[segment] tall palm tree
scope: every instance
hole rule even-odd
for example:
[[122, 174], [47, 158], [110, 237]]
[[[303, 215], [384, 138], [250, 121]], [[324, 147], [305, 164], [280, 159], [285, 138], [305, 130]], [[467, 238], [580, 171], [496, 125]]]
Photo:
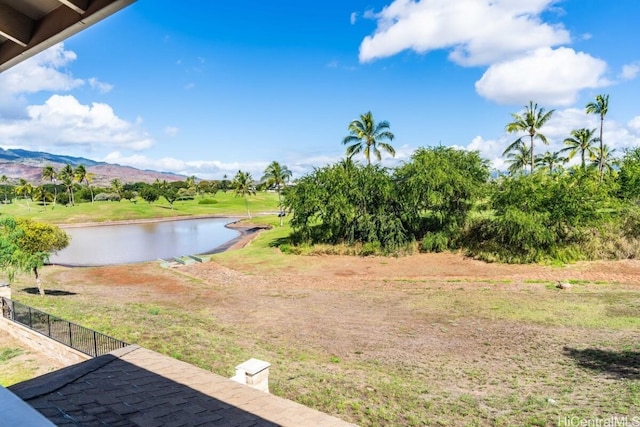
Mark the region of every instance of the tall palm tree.
[[[544, 111], [546, 110], [531, 101], [525, 108], [524, 112], [520, 114], [511, 113], [513, 121], [506, 125], [506, 131], [509, 133], [526, 132], [530, 138], [530, 160], [531, 172], [533, 172], [534, 164], [534, 139], [538, 139], [545, 144], [548, 144], [548, 139], [538, 131], [551, 117], [555, 110]], [[517, 147], [522, 138], [521, 137], [509, 146], [505, 152], [511, 151], [511, 149]]]
[[508, 170], [511, 175], [515, 175], [524, 171], [530, 160], [530, 149], [523, 141], [519, 141], [521, 142], [515, 146], [507, 153], [506, 157], [509, 164]]
[[63, 185], [66, 187], [69, 198], [69, 201], [73, 207], [75, 205], [74, 201], [74, 197], [72, 189], [73, 189], [73, 184], [75, 177], [73, 169], [70, 164], [66, 164], [58, 173], [58, 177], [62, 179]]
[[49, 165], [48, 165], [43, 168], [42, 175], [42, 179], [46, 179], [50, 181], [50, 182], [54, 184], [54, 192], [53, 205], [55, 206], [56, 201], [57, 197], [57, 186], [55, 182], [57, 179], [57, 173], [53, 166]]
[[29, 211], [31, 211], [29, 200], [33, 192], [33, 186], [24, 179], [20, 179], [19, 182], [18, 186], [16, 188], [16, 192], [17, 194], [22, 196], [26, 201]]
[[362, 152], [367, 160], [367, 165], [371, 164], [370, 158], [371, 150], [379, 162], [381, 159], [381, 153], [379, 147], [395, 157], [395, 149], [389, 144], [383, 141], [393, 141], [395, 135], [389, 131], [390, 126], [387, 121], [382, 121], [376, 124], [370, 111], [361, 115], [359, 120], [354, 120], [349, 124], [348, 129], [350, 134], [343, 138], [342, 145], [348, 145], [346, 153], [349, 158], [356, 154]]
[[92, 189], [90, 184], [93, 179], [94, 174], [87, 171], [84, 165], [78, 165], [74, 171], [74, 177], [78, 183], [82, 184], [84, 181], [86, 184], [88, 189], [90, 190], [91, 200], [92, 204], [94, 201], [94, 197]]
[[[587, 103], [586, 107], [586, 114], [596, 114], [600, 116], [600, 134], [599, 138], [600, 142], [600, 152], [604, 151], [603, 150], [603, 127], [604, 119], [608, 111], [609, 94], [605, 95], [597, 95], [595, 101]], [[604, 165], [602, 162], [599, 165], [600, 179], [601, 181], [603, 170]]]
[[244, 196], [248, 216], [251, 220], [251, 216], [248, 203], [248, 196], [255, 195], [256, 193], [254, 184], [252, 176], [249, 172], [244, 172], [239, 170], [235, 176], [232, 183], [236, 196]]
[[0, 183], [4, 184], [3, 185], [4, 193], [4, 203], [6, 204], [8, 203], [7, 198], [7, 188], [8, 178], [7, 176], [3, 174], [0, 178]]
[[589, 129], [583, 128], [581, 129], [573, 130], [571, 133], [572, 137], [564, 139], [564, 144], [568, 146], [559, 152], [569, 152], [568, 158], [571, 159], [579, 152], [581, 156], [581, 167], [584, 171], [586, 167], [585, 157], [588, 153], [590, 159], [596, 158], [596, 151], [594, 144], [598, 142], [598, 138], [594, 136], [596, 129]]
[[281, 198], [281, 191], [292, 176], [292, 172], [285, 165], [281, 165], [276, 161], [271, 162], [264, 171], [264, 175], [261, 180], [266, 183], [267, 187], [275, 187], [278, 194], [278, 202], [280, 222], [281, 227], [283, 224], [283, 216]]
[[546, 151], [545, 153], [536, 157], [535, 161], [536, 165], [541, 167], [548, 168], [550, 174], [554, 172], [555, 167], [560, 165], [566, 163], [567, 158], [561, 156], [559, 152], [552, 152]]

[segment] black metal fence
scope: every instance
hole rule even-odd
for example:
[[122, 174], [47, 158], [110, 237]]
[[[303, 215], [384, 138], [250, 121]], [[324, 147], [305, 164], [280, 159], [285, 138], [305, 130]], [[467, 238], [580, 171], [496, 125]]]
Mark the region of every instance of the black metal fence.
[[98, 332], [70, 322], [21, 303], [2, 297], [2, 315], [6, 318], [42, 334], [52, 339], [90, 356], [96, 357], [127, 346], [129, 344]]

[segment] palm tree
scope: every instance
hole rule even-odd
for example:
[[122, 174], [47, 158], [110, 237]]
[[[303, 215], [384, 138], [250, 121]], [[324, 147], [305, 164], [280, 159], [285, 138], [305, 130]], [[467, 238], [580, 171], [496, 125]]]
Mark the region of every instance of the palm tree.
[[567, 158], [560, 156], [560, 152], [552, 152], [546, 151], [545, 153], [536, 157], [535, 161], [536, 165], [549, 169], [549, 173], [551, 174], [556, 166], [563, 164], [567, 162]]
[[87, 186], [90, 191], [91, 197], [91, 202], [94, 203], [94, 197], [92, 189], [90, 184], [93, 179], [95, 175], [86, 171], [85, 165], [78, 165], [74, 171], [74, 176], [77, 181], [81, 184], [85, 181]]
[[[608, 112], [608, 108], [609, 94], [605, 95], [597, 95], [595, 101], [587, 103], [586, 107], [586, 114], [596, 114], [600, 116], [600, 134], [599, 138], [600, 142], [600, 152], [603, 152], [603, 128], [604, 118]], [[602, 180], [602, 176], [604, 164], [602, 162], [599, 164], [600, 180]]]
[[243, 172], [239, 170], [235, 176], [232, 183], [236, 197], [241, 195], [244, 197], [248, 216], [251, 220], [251, 215], [249, 209], [248, 200], [248, 196], [255, 195], [256, 193], [254, 185], [252, 175], [248, 172]]
[[120, 196], [122, 196], [123, 186], [122, 182], [117, 178], [113, 178], [110, 183], [112, 191]]
[[[543, 134], [539, 133], [539, 129], [551, 118], [555, 110], [546, 111], [543, 107], [538, 108], [538, 105], [530, 101], [529, 105], [525, 107], [524, 113], [520, 114], [511, 113], [513, 121], [505, 126], [508, 133], [524, 132], [528, 133], [530, 140], [530, 158], [531, 172], [533, 172], [534, 164], [534, 139], [538, 139], [545, 144], [548, 144], [548, 140]], [[505, 153], [510, 151], [518, 145], [522, 137], [510, 144], [505, 151]]]
[[193, 175], [191, 176], [186, 178], [185, 183], [188, 189], [189, 188], [196, 188], [196, 183], [197, 177]]
[[274, 186], [278, 194], [278, 205], [280, 210], [279, 214], [281, 227], [283, 224], [283, 216], [281, 198], [281, 191], [292, 176], [292, 172], [285, 165], [281, 165], [276, 161], [274, 161], [268, 165], [264, 172], [264, 176], [262, 177], [262, 181], [265, 182], [268, 188]]
[[581, 156], [581, 168], [584, 170], [586, 166], [585, 159], [585, 155], [588, 154], [590, 159], [596, 158], [596, 152], [593, 145], [598, 141], [597, 137], [594, 138], [595, 129], [589, 129], [583, 128], [581, 129], [573, 130], [571, 133], [572, 137], [564, 139], [564, 144], [568, 146], [560, 151], [563, 152], [569, 151], [568, 159], [572, 159], [579, 151]]
[[619, 161], [614, 155], [617, 150], [615, 149], [611, 150], [605, 143], [600, 150], [596, 150], [596, 155], [591, 164], [592, 167], [602, 167], [602, 172], [600, 176], [600, 180], [602, 180], [602, 175], [606, 169], [609, 173], [613, 171], [614, 166], [618, 165]]
[[512, 148], [506, 156], [509, 164], [508, 170], [511, 175], [515, 175], [524, 171], [530, 160], [530, 148], [521, 140], [520, 143]]
[[33, 191], [33, 199], [36, 201], [41, 201], [46, 211], [47, 201], [53, 201], [53, 194], [49, 191], [48, 191], [44, 185], [43, 185], [36, 187]]
[[19, 184], [16, 188], [16, 193], [22, 196], [26, 201], [29, 211], [31, 211], [29, 200], [30, 197], [33, 192], [33, 186], [24, 179], [20, 179]]
[[0, 183], [4, 184], [3, 185], [4, 193], [4, 201], [5, 205], [8, 203], [7, 198], [7, 188], [8, 178], [7, 176], [3, 174], [0, 178]]
[[350, 135], [346, 136], [342, 141], [343, 145], [348, 145], [346, 153], [349, 158], [356, 154], [363, 152], [368, 164], [371, 165], [370, 156], [372, 151], [379, 162], [381, 159], [380, 147], [394, 157], [395, 155], [395, 149], [383, 140], [393, 141], [395, 135], [388, 130], [390, 126], [387, 121], [383, 121], [376, 124], [370, 111], [361, 115], [359, 120], [354, 120], [349, 124], [348, 128]]
[[59, 172], [58, 175], [62, 180], [64, 186], [66, 187], [69, 198], [69, 201], [73, 207], [75, 205], [73, 192], [72, 190], [75, 177], [74, 172], [70, 164], [66, 164]]
[[57, 199], [57, 186], [55, 182], [57, 178], [57, 173], [52, 165], [48, 165], [43, 168], [42, 175], [42, 179], [47, 179], [54, 184], [54, 194], [53, 203], [54, 207]]

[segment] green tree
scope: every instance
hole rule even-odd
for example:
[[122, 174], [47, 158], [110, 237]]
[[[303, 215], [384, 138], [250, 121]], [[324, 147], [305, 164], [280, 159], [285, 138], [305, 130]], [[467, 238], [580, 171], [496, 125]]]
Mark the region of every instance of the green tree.
[[636, 201], [640, 200], [640, 147], [634, 147], [636, 148], [626, 150], [624, 155], [620, 162], [620, 170], [618, 174], [618, 179], [620, 186], [620, 194], [622, 198], [631, 201]]
[[514, 175], [523, 173], [526, 169], [526, 166], [529, 165], [531, 156], [530, 147], [525, 144], [521, 139], [516, 146], [510, 146], [510, 149], [502, 155], [506, 155], [506, 161], [509, 165], [508, 167], [508, 171], [510, 175]]
[[11, 217], [1, 217], [0, 222], [0, 267], [7, 273], [11, 282], [17, 272], [33, 272], [40, 294], [44, 297], [44, 289], [37, 270], [48, 261], [51, 254], [66, 247], [70, 241], [67, 234], [57, 226], [38, 222], [27, 219], [18, 219]]
[[252, 176], [249, 172], [244, 172], [239, 170], [235, 176], [232, 183], [236, 196], [240, 196], [244, 197], [245, 202], [248, 216], [251, 220], [251, 215], [248, 202], [248, 197], [256, 194], [255, 187]]
[[29, 200], [31, 198], [33, 191], [33, 186], [24, 179], [21, 178], [17, 187], [16, 188], [16, 193], [24, 198], [26, 201], [29, 211], [31, 211]]
[[77, 181], [81, 184], [84, 182], [89, 190], [91, 195], [91, 203], [95, 202], [94, 201], [94, 197], [93, 190], [91, 186], [91, 181], [93, 180], [94, 174], [87, 171], [84, 165], [78, 165], [74, 171], [74, 176]]
[[581, 159], [581, 167], [584, 171], [586, 167], [586, 156], [587, 154], [592, 161], [596, 156], [596, 151], [594, 146], [598, 139], [597, 137], [594, 137], [595, 129], [589, 129], [583, 128], [581, 129], [573, 130], [571, 133], [572, 137], [564, 139], [564, 144], [568, 146], [560, 151], [563, 152], [568, 152], [568, 158], [571, 159], [578, 153], [580, 153]]
[[192, 175], [192, 176], [187, 177], [185, 181], [185, 184], [187, 188], [193, 188], [194, 190], [198, 189], [195, 187], [197, 187], [196, 180], [197, 182], [197, 177]]
[[548, 169], [550, 174], [559, 166], [567, 162], [567, 158], [560, 155], [560, 152], [552, 152], [546, 151], [545, 153], [536, 157], [535, 161], [537, 165], [543, 168]]
[[593, 167], [601, 168], [602, 173], [600, 173], [600, 181], [602, 179], [604, 172], [613, 173], [614, 167], [619, 165], [619, 159], [615, 157], [616, 149], [610, 149], [605, 143], [600, 149], [596, 150], [595, 156], [590, 166]]
[[[530, 101], [529, 105], [524, 107], [524, 112], [520, 114], [511, 113], [513, 121], [506, 125], [506, 132], [511, 133], [526, 132], [530, 138], [530, 160], [531, 172], [533, 172], [534, 164], [534, 139], [538, 139], [545, 144], [549, 144], [546, 136], [540, 133], [539, 129], [543, 127], [552, 116], [555, 110], [544, 111], [545, 109]], [[505, 151], [510, 151], [511, 147], [517, 147], [521, 142], [521, 137], [512, 143]]]
[[74, 181], [75, 177], [73, 169], [70, 164], [67, 164], [59, 171], [58, 176], [62, 180], [63, 184], [67, 190], [69, 202], [73, 207], [75, 205], [74, 200], [73, 189]]
[[172, 210], [174, 209], [174, 202], [178, 199], [179, 195], [177, 190], [175, 188], [171, 187], [167, 187], [162, 191], [162, 195], [165, 199], [169, 203]]
[[154, 186], [148, 185], [141, 189], [140, 194], [141, 197], [150, 204], [157, 201], [158, 200], [160, 196], [158, 191]]
[[441, 146], [438, 147], [420, 148], [415, 151], [408, 162], [396, 169], [394, 177], [398, 187], [398, 196], [402, 201], [402, 216], [407, 227], [417, 239], [422, 239], [426, 233], [439, 233], [453, 242], [464, 225], [473, 205], [485, 192], [485, 185], [489, 177], [489, 168], [487, 162], [480, 157], [478, 153]]
[[[600, 152], [603, 152], [603, 129], [604, 119], [608, 111], [609, 95], [602, 95], [600, 94], [596, 96], [595, 101], [592, 101], [586, 104], [585, 108], [587, 114], [597, 114], [600, 118], [600, 133], [599, 137], [600, 145]], [[605, 164], [601, 161], [598, 168], [600, 175], [600, 180], [602, 180], [603, 169]]]
[[112, 191], [122, 197], [123, 187], [123, 185], [119, 178], [115, 178], [110, 181], [111, 189]]
[[52, 165], [48, 165], [43, 168], [42, 175], [42, 179], [49, 180], [53, 185], [54, 183], [54, 193], [53, 204], [55, 207], [55, 205], [57, 198], [57, 187], [56, 183], [57, 177], [57, 173], [55, 169]]
[[3, 186], [4, 196], [4, 201], [5, 205], [8, 204], [7, 195], [7, 188], [8, 178], [7, 176], [3, 174], [0, 178], [0, 184], [1, 182]]
[[225, 193], [229, 190], [230, 182], [229, 182], [227, 174], [225, 174], [224, 173], [223, 178], [220, 183], [220, 189]]
[[378, 161], [382, 160], [380, 148], [384, 150], [395, 157], [395, 149], [388, 143], [383, 141], [393, 141], [395, 135], [389, 131], [390, 126], [387, 121], [375, 122], [371, 112], [369, 111], [350, 123], [348, 127], [349, 135], [343, 138], [342, 145], [348, 145], [346, 152], [347, 156], [350, 158], [359, 153], [363, 152], [368, 164], [371, 164], [370, 156], [372, 151]]
[[339, 163], [314, 170], [314, 172], [301, 178], [295, 186], [291, 186], [284, 194], [284, 204], [292, 214], [291, 225], [294, 230], [294, 240], [304, 242], [354, 245], [360, 243], [374, 250], [378, 248], [384, 251], [392, 251], [405, 245], [411, 241], [411, 235], [402, 221], [403, 213], [402, 199], [398, 197], [398, 193], [396, 185], [386, 169], [376, 165], [361, 166], [348, 158]]
[[267, 188], [275, 188], [278, 194], [278, 202], [280, 222], [281, 227], [283, 224], [283, 208], [281, 198], [281, 192], [284, 187], [285, 189], [286, 184], [292, 176], [292, 172], [285, 165], [281, 165], [276, 161], [272, 161], [267, 167], [261, 180], [266, 184]]
[[43, 185], [36, 187], [33, 191], [33, 199], [38, 202], [42, 202], [45, 210], [46, 210], [47, 202], [51, 202], [55, 199], [53, 195], [49, 190], [48, 192], [47, 188]]

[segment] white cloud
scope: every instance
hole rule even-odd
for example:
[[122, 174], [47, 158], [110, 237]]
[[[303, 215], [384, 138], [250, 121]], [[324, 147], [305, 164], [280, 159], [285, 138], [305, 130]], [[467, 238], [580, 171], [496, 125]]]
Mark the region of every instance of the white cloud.
[[635, 79], [638, 74], [640, 71], [640, 62], [637, 62], [633, 63], [624, 65], [621, 72], [619, 77], [624, 80], [630, 80]]
[[70, 95], [53, 95], [44, 104], [27, 106], [27, 117], [14, 120], [5, 120], [0, 123], [0, 140], [7, 145], [56, 152], [60, 151], [60, 147], [81, 147], [87, 150], [92, 150], [98, 147], [118, 147], [134, 150], [141, 150], [149, 148], [154, 144], [152, 138], [139, 128], [140, 123], [131, 123], [116, 116], [113, 110], [109, 105], [101, 103], [93, 103], [89, 105], [83, 105], [74, 97]]
[[640, 116], [636, 116], [627, 123], [628, 127], [630, 128], [639, 134], [640, 134]]
[[33, 93], [41, 91], [68, 91], [84, 84], [84, 80], [74, 78], [71, 73], [61, 70], [76, 59], [76, 53], [64, 49], [64, 43], [59, 43], [10, 69], [0, 74], [0, 92], [17, 94], [24, 93]]
[[100, 81], [96, 78], [89, 78], [88, 81], [91, 87], [92, 88], [98, 90], [98, 92], [103, 94], [109, 92], [113, 89], [113, 85], [103, 82]]
[[587, 88], [597, 88], [611, 84], [603, 77], [608, 64], [583, 52], [576, 52], [570, 48], [561, 47], [556, 49], [546, 48], [541, 48], [527, 55], [490, 66], [476, 85], [476, 89], [480, 95], [503, 104], [521, 103], [531, 99], [544, 104], [561, 105], [571, 105], [575, 100], [580, 90]]
[[179, 128], [172, 126], [168, 126], [164, 129], [164, 133], [169, 136], [176, 136], [179, 132]]
[[258, 161], [236, 162], [225, 162], [214, 160], [208, 161], [198, 160], [188, 161], [167, 157], [156, 159], [143, 155], [138, 154], [127, 156], [118, 151], [113, 151], [101, 160], [102, 161], [135, 167], [141, 169], [147, 169], [159, 171], [172, 172], [188, 176], [194, 175], [203, 179], [219, 179], [226, 175], [231, 178], [240, 170], [247, 171], [251, 173], [254, 179], [260, 179], [269, 162]]
[[[612, 83], [604, 77], [607, 70], [607, 63], [584, 52], [578, 52], [565, 46], [571, 42], [571, 35], [563, 25], [543, 21], [543, 13], [562, 17], [565, 12], [555, 6], [558, 0], [394, 0], [374, 17], [378, 24], [375, 33], [364, 38], [360, 46], [360, 62], [367, 62], [397, 54], [405, 50], [412, 50], [422, 55], [435, 50], [448, 50], [450, 60], [461, 66], [488, 66], [487, 70], [476, 84], [476, 90], [483, 97], [503, 104], [518, 104], [533, 99], [543, 103], [558, 105], [568, 105], [574, 102], [581, 90], [606, 86]], [[623, 74], [629, 78], [639, 71], [631, 64], [623, 69]]]
[[25, 108], [28, 104], [25, 95], [42, 91], [69, 91], [84, 84], [84, 80], [75, 78], [63, 68], [76, 59], [76, 53], [64, 49], [64, 45], [60, 43], [30, 58], [0, 74], [0, 116], [6, 119], [14, 119], [26, 116]]
[[541, 21], [540, 14], [553, 4], [555, 0], [524, 0], [516, 2], [508, 0], [417, 0], [395, 0], [375, 16], [378, 21], [378, 27], [374, 35], [365, 37], [360, 46], [360, 61], [365, 62], [394, 55], [408, 49], [423, 53], [439, 49], [451, 49], [450, 59], [461, 65], [486, 65], [507, 59], [522, 52], [544, 47], [559, 45], [570, 42], [570, 34], [561, 26], [554, 26]]
[[356, 12], [352, 12], [350, 15], [350, 22], [352, 25], [356, 23], [357, 21], [358, 13]]

